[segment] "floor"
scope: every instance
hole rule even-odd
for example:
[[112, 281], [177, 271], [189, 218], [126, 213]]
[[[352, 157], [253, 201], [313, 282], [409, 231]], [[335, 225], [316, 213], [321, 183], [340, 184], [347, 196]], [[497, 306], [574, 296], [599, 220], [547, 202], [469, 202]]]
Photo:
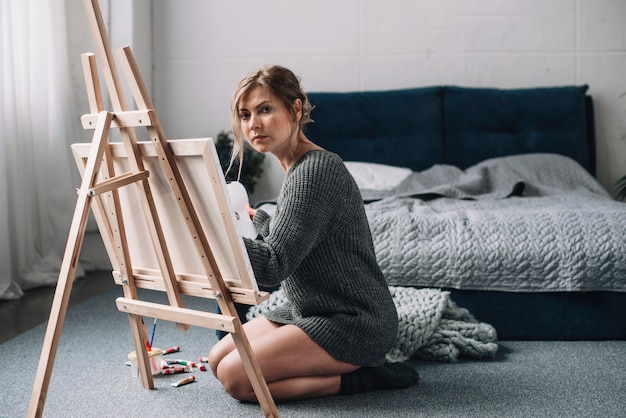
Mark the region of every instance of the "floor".
[[[46, 322], [49, 316], [55, 290], [55, 287], [41, 287], [26, 291], [24, 296], [17, 300], [0, 300], [0, 344], [5, 342], [17, 336], [42, 323]], [[116, 286], [109, 271], [96, 271], [88, 273], [84, 278], [76, 280], [73, 284], [69, 302], [70, 308], [92, 297], [100, 294]]]

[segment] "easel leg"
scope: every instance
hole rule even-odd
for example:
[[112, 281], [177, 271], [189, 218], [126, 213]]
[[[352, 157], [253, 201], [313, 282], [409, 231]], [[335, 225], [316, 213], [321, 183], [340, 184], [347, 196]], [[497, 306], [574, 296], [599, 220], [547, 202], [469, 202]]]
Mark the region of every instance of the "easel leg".
[[145, 343], [147, 341], [144, 323], [141, 315], [137, 315], [129, 314], [130, 327], [138, 363], [137, 364], [143, 387], [146, 389], [154, 389], [154, 382]]
[[30, 417], [42, 415], [45, 400], [61, 333], [75, 276], [76, 266], [83, 240], [90, 207], [90, 198], [83, 194], [78, 201], [67, 246], [54, 296], [38, 369], [32, 394], [28, 415]]
[[253, 388], [258, 401], [266, 417], [278, 417], [280, 416], [266, 382], [263, 377], [262, 372], [258, 364], [242, 325], [238, 319], [235, 323], [235, 332], [231, 334]]
[[[130, 255], [124, 238], [126, 234], [124, 225], [121, 215], [121, 210], [118, 191], [114, 189], [107, 194], [109, 204], [113, 209], [114, 216], [109, 219], [101, 216], [101, 223], [106, 221], [108, 227], [103, 229], [110, 232], [111, 239], [118, 244], [107, 250], [113, 253], [119, 253], [112, 259], [117, 261], [117, 269], [127, 278], [127, 284], [123, 286], [125, 297], [136, 298], [136, 290], [132, 277], [132, 268], [130, 264]], [[129, 316], [131, 331], [137, 356], [138, 366], [143, 387], [147, 389], [154, 389], [154, 384], [144, 343], [147, 339], [144, 325], [140, 316]], [[91, 113], [97, 113], [103, 111], [102, 99], [95, 57], [93, 54], [83, 54], [81, 58]], [[107, 179], [111, 178], [115, 171], [113, 165], [113, 158], [109, 147], [105, 147], [104, 151], [106, 164], [103, 171]], [[97, 219], [100, 212], [104, 212], [101, 200], [97, 198], [96, 203], [101, 206], [99, 210], [93, 211]]]
[[66, 247], [54, 296], [37, 372], [29, 406], [28, 417], [41, 417], [42, 415], [52, 371], [67, 310], [78, 261], [83, 241], [90, 209], [91, 199], [89, 192], [95, 181], [105, 143], [104, 139], [108, 137], [112, 117], [112, 113], [102, 113], [94, 136], [96, 145], [90, 163], [86, 169], [82, 184], [79, 190], [78, 197]]

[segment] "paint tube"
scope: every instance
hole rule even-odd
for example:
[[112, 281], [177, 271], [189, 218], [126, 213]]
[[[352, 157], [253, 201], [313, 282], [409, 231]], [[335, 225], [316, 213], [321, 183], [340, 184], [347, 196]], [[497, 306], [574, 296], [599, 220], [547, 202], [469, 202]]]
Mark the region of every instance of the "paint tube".
[[161, 370], [161, 374], [168, 375], [181, 373], [192, 372], [192, 368], [188, 366], [174, 366], [172, 367], [164, 368]]
[[169, 348], [163, 351], [163, 354], [170, 354], [175, 352], [179, 352], [180, 350], [180, 346], [175, 346], [170, 348]]
[[192, 375], [191, 376], [184, 378], [176, 382], [170, 384], [172, 385], [170, 386], [177, 387], [191, 383], [195, 381], [195, 377], [196, 376]]

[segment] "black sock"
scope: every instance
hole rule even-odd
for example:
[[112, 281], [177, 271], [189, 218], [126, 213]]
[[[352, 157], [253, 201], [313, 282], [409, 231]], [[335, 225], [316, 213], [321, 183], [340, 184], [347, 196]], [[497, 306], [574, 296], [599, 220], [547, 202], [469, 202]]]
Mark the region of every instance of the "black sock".
[[416, 370], [408, 363], [386, 363], [377, 367], [363, 367], [353, 372], [341, 375], [341, 385], [339, 393], [343, 395], [362, 393], [376, 390], [395, 389], [405, 388], [417, 384], [419, 380], [419, 376]]

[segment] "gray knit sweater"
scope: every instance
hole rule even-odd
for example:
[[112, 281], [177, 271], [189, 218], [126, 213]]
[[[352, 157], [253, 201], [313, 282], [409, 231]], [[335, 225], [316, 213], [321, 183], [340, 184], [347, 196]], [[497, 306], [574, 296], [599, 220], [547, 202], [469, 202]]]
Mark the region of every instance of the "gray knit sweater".
[[267, 318], [278, 323], [294, 324], [302, 329], [318, 344], [338, 360], [362, 366], [375, 366], [383, 363], [387, 352], [393, 347], [397, 334], [398, 320], [395, 306], [386, 282], [376, 260], [370, 231], [359, 190], [339, 156], [326, 151], [318, 150], [308, 152], [287, 171], [277, 202], [276, 212], [272, 218], [262, 210], [257, 211], [254, 222], [262, 238], [255, 240], [244, 239], [258, 284], [272, 286], [281, 283], [289, 303], [267, 314]]

